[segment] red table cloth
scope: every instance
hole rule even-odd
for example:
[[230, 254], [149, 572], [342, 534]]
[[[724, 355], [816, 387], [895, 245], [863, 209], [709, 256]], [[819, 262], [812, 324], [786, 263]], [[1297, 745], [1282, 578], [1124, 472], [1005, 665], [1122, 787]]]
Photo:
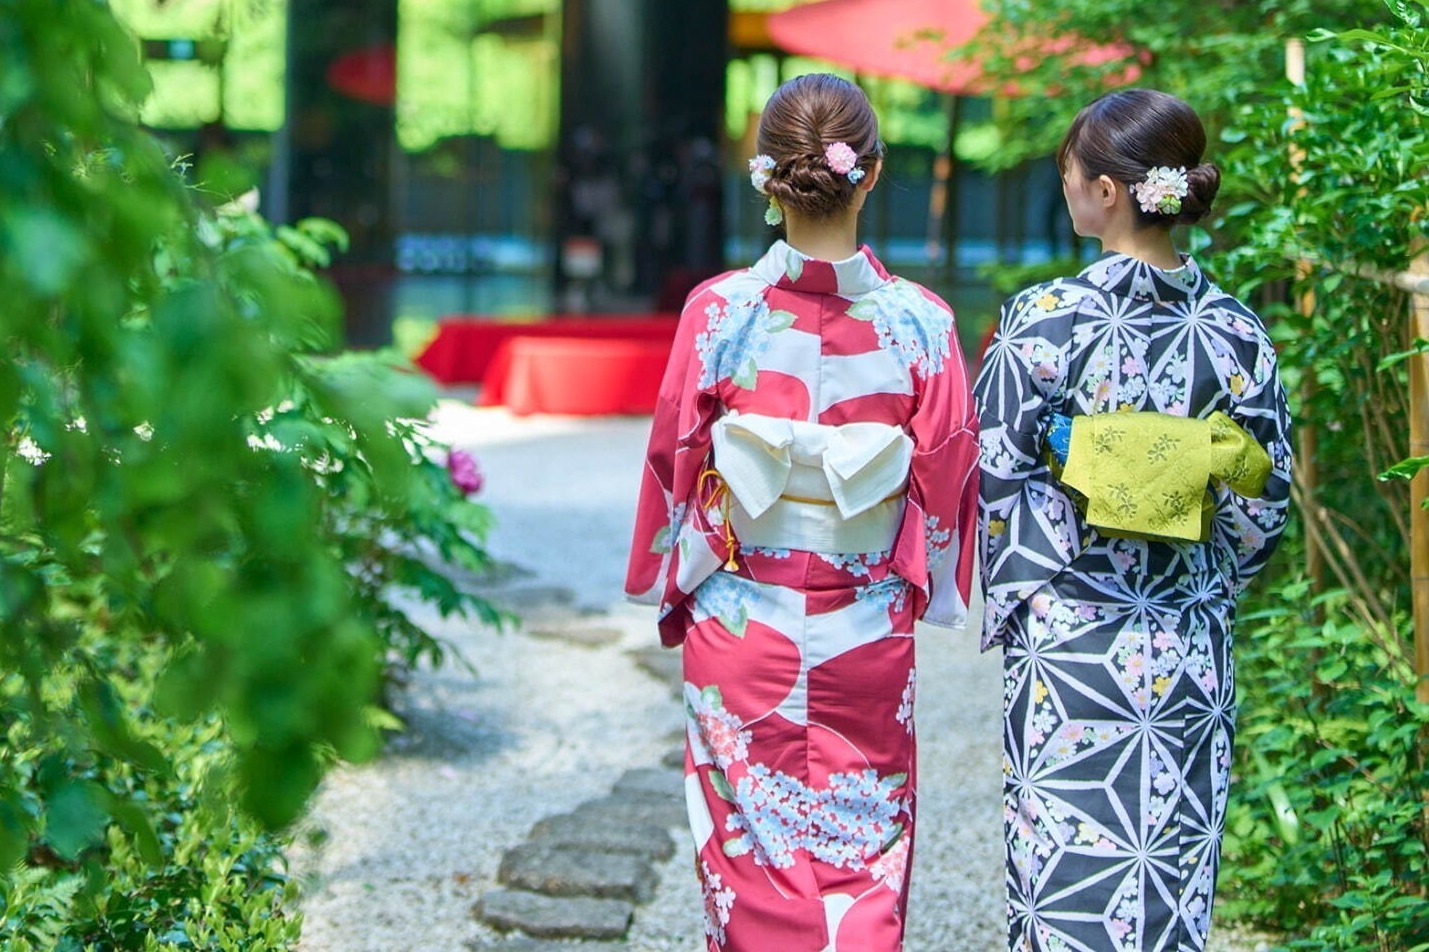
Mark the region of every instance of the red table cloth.
[[575, 415], [650, 414], [654, 409], [671, 345], [667, 341], [516, 336], [507, 340], [499, 347], [485, 377], [480, 398], [481, 405], [505, 404], [516, 415], [539, 413]]
[[483, 381], [487, 370], [502, 343], [514, 337], [548, 337], [661, 341], [667, 348], [673, 340], [678, 321], [674, 314], [642, 314], [634, 315], [569, 317], [560, 315], [536, 322], [510, 322], [489, 318], [456, 317], [440, 319], [436, 336], [416, 359], [415, 363], [442, 384], [475, 384]]

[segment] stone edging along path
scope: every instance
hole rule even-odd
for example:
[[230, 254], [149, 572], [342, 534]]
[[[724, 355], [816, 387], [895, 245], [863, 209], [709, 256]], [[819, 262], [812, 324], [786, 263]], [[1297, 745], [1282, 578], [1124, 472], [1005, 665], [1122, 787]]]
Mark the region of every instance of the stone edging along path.
[[[683, 745], [669, 750], [662, 766], [629, 769], [607, 795], [583, 802], [569, 812], [544, 817], [533, 826], [524, 842], [504, 852], [497, 875], [500, 886], [485, 893], [473, 906], [472, 915], [507, 937], [470, 943], [471, 952], [570, 952], [585, 946], [557, 940], [591, 940], [601, 943], [623, 940], [631, 928], [636, 906], [651, 900], [659, 880], [656, 865], [670, 859], [676, 849], [670, 831], [687, 823], [683, 795]], [[642, 669], [668, 684], [677, 699], [681, 690], [680, 653], [652, 647], [631, 652]], [[532, 635], [592, 646], [606, 641], [606, 629], [591, 626], [589, 616], [576, 623], [530, 629]]]

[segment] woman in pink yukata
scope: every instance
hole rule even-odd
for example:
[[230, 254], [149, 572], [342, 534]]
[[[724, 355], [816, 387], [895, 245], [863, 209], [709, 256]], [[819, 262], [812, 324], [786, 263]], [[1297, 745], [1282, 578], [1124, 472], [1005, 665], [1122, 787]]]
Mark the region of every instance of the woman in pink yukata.
[[876, 118], [862, 90], [838, 77], [816, 73], [791, 80], [777, 90], [763, 112], [750, 180], [771, 202], [767, 220], [788, 233], [751, 267], [723, 274], [693, 290], [685, 306], [653, 421], [626, 588], [635, 600], [657, 605], [662, 641], [682, 648], [687, 729], [686, 790], [710, 950], [868, 952], [902, 948], [915, 822], [914, 622], [959, 628], [965, 621], [972, 575], [978, 482], [976, 417], [950, 307], [926, 289], [892, 275], [856, 237], [857, 215], [880, 177], [882, 151]]

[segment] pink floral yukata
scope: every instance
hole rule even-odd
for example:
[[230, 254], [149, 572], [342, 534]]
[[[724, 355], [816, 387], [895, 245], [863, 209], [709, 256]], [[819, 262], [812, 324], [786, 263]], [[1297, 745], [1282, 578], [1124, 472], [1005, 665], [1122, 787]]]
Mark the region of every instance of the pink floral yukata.
[[[636, 600], [658, 605], [662, 642], [683, 647], [687, 731], [686, 788], [710, 950], [874, 952], [901, 948], [915, 817], [914, 621], [959, 627], [965, 620], [972, 574], [978, 482], [976, 417], [949, 307], [917, 284], [890, 276], [867, 248], [838, 263], [805, 258], [781, 240], [750, 269], [727, 273], [694, 290], [685, 307], [654, 419], [626, 589]], [[882, 543], [867, 552], [777, 545], [767, 531], [740, 531], [736, 470], [747, 462], [756, 472], [778, 471], [770, 512], [840, 523], [833, 536], [867, 518], [881, 519]], [[820, 472], [788, 461], [811, 438], [822, 448], [822, 471], [839, 503], [801, 497], [797, 473]], [[844, 495], [857, 495], [858, 476], [842, 477], [860, 466], [883, 481], [863, 514], [843, 518]], [[737, 444], [752, 433], [758, 438], [741, 461]]]

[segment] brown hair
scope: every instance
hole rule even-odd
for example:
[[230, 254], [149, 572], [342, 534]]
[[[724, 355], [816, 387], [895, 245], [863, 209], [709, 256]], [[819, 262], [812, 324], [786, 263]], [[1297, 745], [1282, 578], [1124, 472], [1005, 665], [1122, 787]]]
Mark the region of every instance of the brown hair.
[[856, 166], [869, 173], [883, 153], [877, 118], [864, 92], [857, 86], [830, 73], [806, 74], [785, 82], [773, 93], [760, 118], [757, 140], [758, 152], [773, 158], [775, 163], [765, 190], [781, 207], [815, 219], [831, 217], [849, 207], [853, 200], [855, 186], [846, 175], [835, 173], [824, 158], [825, 146], [844, 141], [858, 157]]
[[1057, 152], [1057, 165], [1064, 174], [1072, 157], [1089, 180], [1105, 175], [1129, 187], [1144, 180], [1151, 167], [1186, 168], [1188, 191], [1177, 214], [1144, 211], [1133, 201], [1140, 226], [1196, 223], [1208, 213], [1220, 185], [1220, 171], [1214, 164], [1201, 161], [1207, 139], [1203, 125], [1194, 110], [1178, 97], [1150, 89], [1128, 89], [1105, 94], [1082, 109], [1074, 119]]

